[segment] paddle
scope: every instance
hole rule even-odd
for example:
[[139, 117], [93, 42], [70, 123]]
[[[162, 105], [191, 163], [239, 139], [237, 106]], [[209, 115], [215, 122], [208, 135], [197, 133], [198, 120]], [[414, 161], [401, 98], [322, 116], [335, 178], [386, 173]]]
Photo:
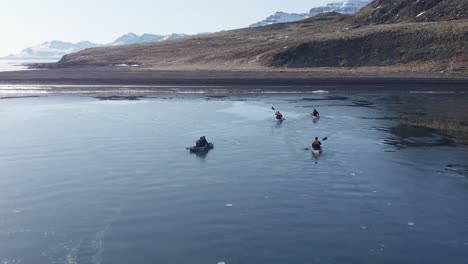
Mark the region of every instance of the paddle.
[[[325, 137], [321, 140], [324, 141], [328, 140], [328, 137]], [[303, 150], [310, 150], [310, 148], [306, 148]]]

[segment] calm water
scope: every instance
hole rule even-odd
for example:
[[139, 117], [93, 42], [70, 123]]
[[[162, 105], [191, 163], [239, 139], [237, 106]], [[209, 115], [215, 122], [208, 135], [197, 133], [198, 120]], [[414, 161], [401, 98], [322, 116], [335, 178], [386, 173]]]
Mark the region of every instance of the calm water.
[[28, 67], [24, 65], [26, 64], [35, 63], [50, 63], [55, 62], [58, 60], [56, 59], [34, 59], [36, 60], [8, 59], [0, 58], [0, 72], [13, 71], [17, 71], [28, 70]]
[[[402, 134], [401, 125], [391, 118], [403, 114], [392, 110], [398, 105], [406, 110], [415, 107], [408, 98], [446, 103], [455, 102], [462, 105], [468, 101], [467, 95], [411, 95], [405, 94], [377, 95], [329, 94], [210, 97], [199, 95], [160, 95], [136, 101], [108, 101], [82, 96], [56, 96], [0, 100], [0, 263], [184, 263], [278, 263], [468, 263], [468, 149], [455, 138], [438, 134], [431, 130], [412, 128]], [[191, 155], [186, 149], [202, 134], [215, 143], [215, 148], [206, 155]], [[323, 155], [316, 159], [307, 149], [315, 136], [326, 138]], [[276, 124], [271, 105], [283, 112], [287, 120], [281, 124]], [[314, 124], [309, 115], [316, 106], [323, 117]]]

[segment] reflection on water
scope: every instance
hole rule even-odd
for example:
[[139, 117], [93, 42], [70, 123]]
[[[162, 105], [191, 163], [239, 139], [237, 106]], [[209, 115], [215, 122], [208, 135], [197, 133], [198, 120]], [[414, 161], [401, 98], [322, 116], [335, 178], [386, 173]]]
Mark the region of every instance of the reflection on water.
[[468, 177], [468, 167], [467, 165], [455, 164], [450, 164], [445, 167], [445, 170], [459, 175], [464, 175], [462, 176]]
[[50, 63], [58, 61], [58, 59], [35, 59], [31, 60], [23, 59], [8, 59], [0, 58], [0, 72], [13, 71], [15, 71], [30, 70], [27, 65], [27, 64], [38, 63]]
[[123, 101], [127, 100], [132, 101], [140, 100], [144, 98], [144, 96], [123, 96], [115, 95], [111, 95], [109, 96], [98, 96], [94, 97], [96, 98], [103, 101]]
[[437, 146], [454, 146], [455, 144], [454, 140], [451, 139], [446, 136], [440, 135], [436, 133], [436, 130], [428, 128], [408, 125], [402, 124], [397, 125], [397, 126], [389, 128], [388, 131], [392, 133], [394, 137], [385, 140], [386, 143], [392, 145], [396, 146], [397, 148], [414, 147]]
[[[460, 137], [446, 134], [441, 130], [408, 123], [424, 111], [441, 110], [416, 104], [432, 104], [431, 94], [412, 98], [406, 94], [357, 94], [333, 95], [320, 93], [312, 95], [235, 95], [223, 96], [166, 94], [147, 97], [112, 97], [105, 98], [62, 96], [0, 100], [0, 263], [268, 263], [432, 263], [465, 263], [468, 258], [467, 163], [468, 149], [458, 141]], [[216, 148], [202, 155], [192, 154], [186, 149], [201, 135], [216, 143]], [[445, 112], [453, 122], [465, 122], [464, 104], [458, 109], [452, 105]], [[325, 138], [323, 155], [316, 157], [309, 149], [314, 137]], [[466, 103], [466, 95], [437, 96], [437, 102]], [[309, 101], [301, 98], [320, 99], [313, 102], [322, 116], [315, 124], [310, 117]], [[287, 120], [279, 124], [275, 121], [272, 106], [281, 111]], [[436, 118], [444, 115], [427, 112], [429, 116]]]

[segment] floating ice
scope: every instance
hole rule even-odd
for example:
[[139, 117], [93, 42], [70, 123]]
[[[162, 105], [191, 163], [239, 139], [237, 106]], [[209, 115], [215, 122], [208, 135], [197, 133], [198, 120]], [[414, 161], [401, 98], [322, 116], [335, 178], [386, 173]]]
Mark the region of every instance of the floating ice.
[[124, 63], [120, 63], [118, 64], [113, 64], [113, 66], [118, 67], [138, 67], [141, 65], [137, 64], [132, 64]]
[[415, 223], [413, 222], [408, 222], [408, 226], [415, 226]]
[[329, 91], [323, 90], [316, 90], [311, 93], [320, 94], [329, 93]]

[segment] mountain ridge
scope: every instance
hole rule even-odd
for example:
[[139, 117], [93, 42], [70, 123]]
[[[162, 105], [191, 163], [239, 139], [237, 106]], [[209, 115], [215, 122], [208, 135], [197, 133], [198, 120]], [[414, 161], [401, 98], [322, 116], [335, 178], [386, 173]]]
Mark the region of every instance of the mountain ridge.
[[144, 33], [141, 36], [131, 32], [121, 36], [112, 42], [105, 44], [100, 44], [88, 41], [82, 41], [75, 43], [57, 40], [47, 41], [35, 46], [29, 47], [24, 49], [19, 53], [13, 54], [3, 57], [5, 59], [59, 59], [65, 55], [87, 49], [106, 46], [111, 46], [135, 44], [171, 40], [189, 36], [185, 34], [178, 34], [174, 33], [167, 35], [157, 35]]
[[283, 12], [279, 11], [263, 20], [253, 24], [249, 27], [254, 27], [270, 25], [280, 23], [284, 23], [293, 22], [305, 19], [316, 16], [321, 14], [326, 13], [334, 12], [344, 14], [353, 14], [357, 12], [365, 6], [369, 4], [373, 0], [346, 0], [342, 2], [336, 2], [330, 3], [325, 6], [315, 7], [310, 9], [308, 13], [291, 13]]

